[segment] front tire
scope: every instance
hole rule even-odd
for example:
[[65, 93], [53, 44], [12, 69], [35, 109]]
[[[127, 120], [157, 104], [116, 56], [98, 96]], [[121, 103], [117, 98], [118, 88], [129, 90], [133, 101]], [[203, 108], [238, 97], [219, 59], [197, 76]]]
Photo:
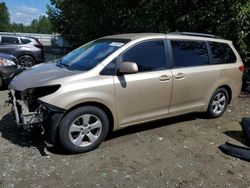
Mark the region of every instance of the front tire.
[[61, 121], [59, 127], [59, 136], [63, 147], [68, 151], [74, 153], [81, 153], [90, 151], [96, 149], [103, 141], [107, 135], [109, 127], [109, 123], [108, 118], [105, 112], [98, 107], [90, 106], [80, 107], [75, 109], [67, 114]]
[[228, 91], [224, 88], [218, 88], [214, 93], [211, 98], [209, 104], [207, 111], [207, 114], [212, 118], [217, 118], [221, 116], [225, 111], [228, 105], [229, 100], [229, 96]]

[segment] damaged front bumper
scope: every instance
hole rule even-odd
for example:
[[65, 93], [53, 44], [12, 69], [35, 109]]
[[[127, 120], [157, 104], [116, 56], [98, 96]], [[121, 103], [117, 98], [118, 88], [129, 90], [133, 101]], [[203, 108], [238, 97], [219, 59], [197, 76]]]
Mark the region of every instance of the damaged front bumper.
[[63, 116], [65, 112], [65, 110], [54, 106], [43, 102], [38, 99], [36, 99], [36, 105], [32, 104], [31, 105], [30, 99], [27, 93], [25, 92], [13, 91], [15, 90], [10, 89], [9, 94], [9, 103], [11, 103], [13, 107], [13, 111], [15, 115], [15, 120], [18, 126], [24, 128], [25, 130], [30, 129], [36, 127], [41, 127], [45, 136], [45, 140], [50, 143], [52, 144], [56, 144], [57, 128], [61, 119]]

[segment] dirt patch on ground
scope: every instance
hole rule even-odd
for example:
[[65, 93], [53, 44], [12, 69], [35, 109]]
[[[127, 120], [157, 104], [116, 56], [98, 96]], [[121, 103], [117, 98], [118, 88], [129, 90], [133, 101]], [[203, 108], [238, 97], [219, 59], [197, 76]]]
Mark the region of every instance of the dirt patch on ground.
[[129, 128], [116, 132], [96, 150], [88, 153], [77, 155], [68, 155], [59, 150], [52, 150], [48, 156], [42, 156], [42, 143], [37, 133], [27, 132], [17, 128], [10, 113], [10, 107], [4, 107], [4, 102], [7, 97], [7, 91], [0, 91], [0, 187], [105, 187], [109, 188], [114, 187], [221, 187], [246, 187], [250, 185], [250, 174], [249, 167], [250, 163], [225, 155], [217, 147], [226, 141], [238, 144], [244, 143], [239, 122], [243, 116], [250, 116], [250, 98], [245, 97], [239, 98], [232, 103], [223, 117], [216, 119], [204, 119], [201, 114], [192, 114], [174, 118], [167, 119]]

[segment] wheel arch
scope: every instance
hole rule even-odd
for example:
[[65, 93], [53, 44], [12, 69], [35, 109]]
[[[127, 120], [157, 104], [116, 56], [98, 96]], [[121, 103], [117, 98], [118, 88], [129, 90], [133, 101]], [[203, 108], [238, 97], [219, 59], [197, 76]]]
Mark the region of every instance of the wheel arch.
[[228, 102], [228, 104], [230, 104], [232, 99], [232, 90], [230, 86], [228, 85], [223, 85], [219, 87], [216, 89], [222, 88], [226, 89], [228, 93], [229, 97]]
[[26, 56], [28, 56], [32, 57], [34, 60], [36, 64], [36, 59], [34, 55], [33, 54], [25, 53], [23, 54], [19, 54], [21, 55], [17, 56], [18, 61], [20, 57], [28, 55]]
[[105, 105], [99, 102], [91, 101], [89, 102], [84, 102], [76, 105], [65, 111], [64, 115], [63, 117], [71, 111], [79, 107], [88, 106], [92, 106], [97, 107], [104, 111], [107, 115], [109, 122], [109, 133], [113, 131], [114, 127], [114, 116], [111, 110]]
[[60, 115], [60, 113], [53, 113], [52, 111], [52, 114], [48, 123], [47, 123], [48, 125], [44, 128], [46, 129], [45, 134], [46, 135], [45, 138], [47, 142], [52, 144], [55, 145], [60, 144], [59, 137], [59, 128], [58, 130], [61, 121], [68, 113], [75, 109], [79, 107], [89, 106], [93, 106], [97, 107], [101, 109], [107, 114], [109, 123], [109, 127], [108, 134], [109, 134], [113, 131], [114, 127], [114, 118], [113, 114], [109, 108], [105, 105], [101, 103], [97, 102], [82, 102], [84, 103], [80, 103], [72, 107], [65, 111]]

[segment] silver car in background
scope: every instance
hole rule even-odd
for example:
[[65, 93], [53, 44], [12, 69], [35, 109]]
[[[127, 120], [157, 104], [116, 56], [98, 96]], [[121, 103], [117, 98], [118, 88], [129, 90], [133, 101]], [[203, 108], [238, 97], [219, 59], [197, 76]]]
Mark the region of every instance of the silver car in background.
[[44, 61], [44, 53], [43, 46], [38, 40], [38, 39], [30, 37], [22, 37], [14, 35], [0, 35], [0, 52], [3, 53], [9, 54], [15, 56], [18, 60], [20, 66], [23, 67], [29, 67], [42, 62]]

